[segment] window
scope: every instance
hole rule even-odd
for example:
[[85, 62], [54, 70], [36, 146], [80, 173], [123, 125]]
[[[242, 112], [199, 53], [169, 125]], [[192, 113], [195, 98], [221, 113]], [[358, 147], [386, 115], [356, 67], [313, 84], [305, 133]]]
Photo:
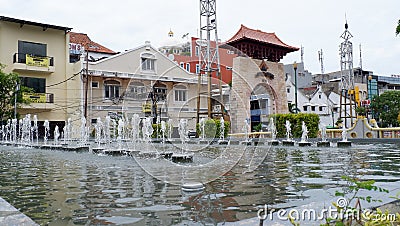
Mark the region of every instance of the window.
[[175, 101], [186, 101], [187, 99], [187, 88], [185, 86], [181, 85], [178, 85], [174, 87], [175, 91], [174, 93], [175, 95]]
[[26, 61], [26, 54], [29, 54], [33, 56], [39, 56], [43, 57], [47, 55], [47, 44], [29, 42], [25, 41], [20, 41], [19, 39], [18, 44], [18, 63], [25, 63]]
[[190, 71], [190, 63], [186, 63], [186, 69], [189, 73]]
[[146, 87], [145, 87], [143, 83], [139, 82], [133, 82], [129, 85], [129, 89], [127, 95], [128, 97], [136, 99], [143, 99], [147, 97]]
[[307, 112], [308, 108], [307, 110], [307, 106], [303, 106], [303, 111]]
[[265, 115], [269, 115], [269, 99], [260, 99], [259, 101], [260, 109], [261, 109], [263, 114]]
[[155, 55], [154, 55], [150, 53], [142, 53], [141, 55], [141, 59], [142, 71], [150, 71], [154, 72], [155, 70], [155, 64], [156, 58], [155, 60]]
[[195, 56], [199, 56], [199, 46], [195, 46]]
[[320, 95], [319, 93], [319, 99], [323, 98], [322, 97], [321, 93]]
[[142, 58], [142, 70], [147, 71], [155, 71], [154, 64], [155, 66], [155, 61], [154, 59], [150, 59]]
[[200, 65], [198, 64], [196, 64], [196, 74], [199, 74], [200, 72]]
[[180, 67], [184, 68], [184, 63], [182, 61], [180, 64]]
[[314, 111], [316, 110], [316, 107], [315, 106], [311, 106], [311, 110]]
[[21, 85], [26, 87], [34, 89], [33, 90], [33, 92], [38, 93], [46, 93], [46, 87], [45, 89], [46, 83], [46, 79], [42, 78], [24, 77], [20, 77]]
[[164, 101], [166, 98], [167, 89], [166, 85], [165, 85], [161, 83], [157, 82], [158, 83], [154, 84], [153, 89], [153, 93], [156, 97], [158, 101]]
[[99, 88], [99, 82], [97, 81], [95, 81], [91, 83], [91, 87], [94, 88]]
[[120, 83], [117, 81], [113, 80], [109, 80], [104, 82], [104, 91], [105, 91], [104, 95], [106, 99], [110, 99], [119, 98], [120, 96]]
[[290, 88], [287, 88], [287, 93], [290, 93]]
[[323, 107], [321, 105], [319, 108], [319, 111], [323, 111]]

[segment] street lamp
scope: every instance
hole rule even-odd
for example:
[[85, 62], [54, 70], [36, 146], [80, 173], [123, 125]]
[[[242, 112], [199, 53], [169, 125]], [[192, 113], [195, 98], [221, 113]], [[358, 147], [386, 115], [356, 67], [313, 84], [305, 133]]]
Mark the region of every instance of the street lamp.
[[296, 60], [293, 64], [294, 71], [295, 81], [295, 107], [294, 112], [297, 113], [298, 113], [298, 109], [297, 96], [297, 65]]
[[367, 88], [369, 88], [368, 91], [368, 96], [369, 98], [367, 99], [371, 100], [372, 98], [372, 92], [371, 91], [372, 87], [372, 83], [371, 85], [372, 81], [372, 75], [369, 75], [368, 78], [369, 87]]
[[[368, 78], [368, 98], [370, 102], [371, 105], [372, 97], [372, 75], [369, 75]], [[374, 115], [372, 109], [369, 107], [371, 111], [371, 118], [374, 118]]]

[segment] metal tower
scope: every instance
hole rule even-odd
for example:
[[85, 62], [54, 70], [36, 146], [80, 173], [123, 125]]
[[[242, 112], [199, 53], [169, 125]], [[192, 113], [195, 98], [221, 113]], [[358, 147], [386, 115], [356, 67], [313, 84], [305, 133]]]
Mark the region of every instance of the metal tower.
[[318, 52], [319, 60], [321, 68], [321, 73], [323, 76], [324, 72], [323, 57], [323, 53], [322, 49], [319, 51]]
[[350, 40], [353, 37], [349, 31], [347, 21], [346, 21], [345, 25], [345, 29], [344, 33], [340, 37], [345, 40], [340, 44], [340, 56], [341, 72], [340, 95], [340, 114], [339, 116], [344, 122], [347, 129], [348, 120], [346, 119], [350, 119], [351, 125], [353, 125], [353, 119], [355, 118], [355, 114], [353, 116], [353, 110], [355, 112], [355, 94], [353, 66], [353, 46]]
[[[198, 94], [197, 107], [197, 124], [199, 121], [199, 114], [207, 114], [209, 118], [216, 114], [222, 114], [223, 110], [222, 93], [221, 83], [220, 64], [218, 45], [219, 45], [217, 31], [216, 6], [216, 0], [200, 0], [200, 36], [197, 44], [199, 47], [199, 56], [200, 72], [198, 76], [199, 82]], [[207, 77], [207, 85], [208, 83], [207, 94], [208, 109], [207, 113], [199, 111], [200, 107], [200, 90], [201, 74], [204, 73]], [[213, 111], [212, 106], [211, 91], [212, 93], [212, 74], [214, 71], [218, 80], [220, 100], [221, 104], [219, 109]]]

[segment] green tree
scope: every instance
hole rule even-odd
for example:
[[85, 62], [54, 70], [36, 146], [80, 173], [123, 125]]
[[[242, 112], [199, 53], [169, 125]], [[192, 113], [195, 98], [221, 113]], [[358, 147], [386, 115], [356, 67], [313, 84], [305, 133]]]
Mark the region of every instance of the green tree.
[[394, 126], [398, 126], [399, 124], [397, 118], [399, 114], [400, 110], [400, 91], [387, 91], [385, 92], [379, 96], [375, 96], [372, 100], [370, 105], [371, 109], [379, 115], [379, 120], [380, 120], [382, 124], [381, 126], [386, 127], [390, 125]]
[[25, 87], [21, 87], [21, 92], [18, 92], [16, 84], [20, 81], [17, 73], [6, 73], [2, 70], [6, 67], [2, 64], [0, 64], [0, 121], [3, 122], [8, 120], [9, 119], [14, 118], [14, 112], [15, 94], [17, 91], [17, 103], [21, 103], [23, 102], [22, 95], [21, 96], [22, 91], [27, 91], [29, 90]]
[[400, 34], [400, 21], [399, 19], [398, 24], [396, 28], [396, 36]]

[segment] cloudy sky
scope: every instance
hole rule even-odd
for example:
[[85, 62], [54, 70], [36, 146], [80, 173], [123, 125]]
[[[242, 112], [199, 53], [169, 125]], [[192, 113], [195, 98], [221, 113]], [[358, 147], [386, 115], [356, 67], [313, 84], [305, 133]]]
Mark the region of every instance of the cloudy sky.
[[[324, 60], [325, 72], [340, 70], [340, 65], [338, 49], [341, 41], [340, 36], [344, 32], [345, 14], [349, 25], [349, 29], [353, 36], [354, 56], [354, 66], [359, 66], [360, 58], [359, 44], [362, 49], [362, 65], [364, 69], [370, 70], [379, 75], [400, 74], [400, 37], [395, 37], [395, 28], [400, 17], [399, 11], [400, 5], [400, 0], [328, 0], [282, 0], [278, 1], [264, 0], [217, 0], [217, 11], [218, 36], [224, 42], [236, 33], [241, 24], [268, 32], [275, 32], [281, 40], [290, 45], [298, 47], [303, 46], [305, 68], [314, 73], [320, 73], [320, 65], [318, 59], [318, 52], [321, 48], [324, 53]], [[150, 40], [153, 46], [158, 47], [167, 40], [167, 34], [171, 28], [177, 38], [188, 32], [190, 36], [197, 36], [199, 24], [199, 0], [169, 0], [121, 1], [89, 0], [83, 1], [71, 0], [67, 1], [53, 0], [0, 0], [0, 15], [63, 26], [72, 27], [75, 32], [87, 33], [93, 40], [115, 51], [121, 51], [137, 47]], [[290, 63], [301, 60], [300, 51], [288, 54], [281, 62]]]

